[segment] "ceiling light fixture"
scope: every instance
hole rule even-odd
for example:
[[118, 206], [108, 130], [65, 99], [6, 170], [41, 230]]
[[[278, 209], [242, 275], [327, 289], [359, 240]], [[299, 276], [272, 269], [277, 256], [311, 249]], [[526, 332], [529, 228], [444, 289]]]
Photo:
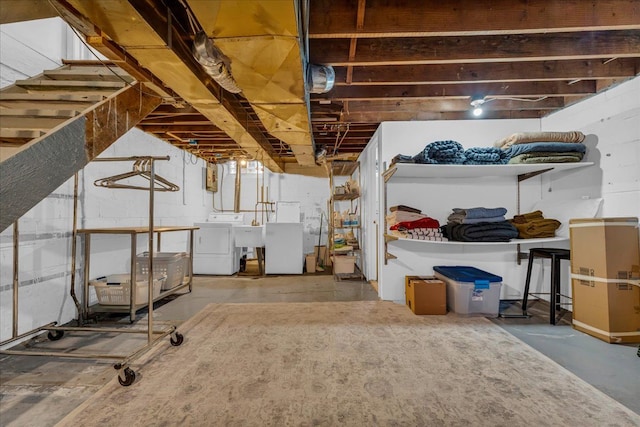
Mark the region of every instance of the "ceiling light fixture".
[[483, 110], [481, 106], [486, 102], [484, 98], [485, 97], [473, 96], [471, 99], [470, 105], [473, 107], [473, 115], [477, 117], [481, 116], [483, 112]]

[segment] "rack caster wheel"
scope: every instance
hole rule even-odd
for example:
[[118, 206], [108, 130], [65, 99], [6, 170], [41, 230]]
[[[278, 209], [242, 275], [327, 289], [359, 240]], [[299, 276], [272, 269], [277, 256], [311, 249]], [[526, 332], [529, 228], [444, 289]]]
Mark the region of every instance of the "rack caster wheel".
[[53, 331], [49, 331], [47, 335], [48, 339], [52, 341], [56, 341], [62, 338], [64, 334], [64, 331], [60, 330], [51, 330]]
[[183, 335], [177, 332], [175, 334], [175, 340], [173, 336], [170, 337], [170, 342], [172, 346], [179, 346], [183, 343], [184, 339]]
[[134, 383], [136, 377], [135, 372], [130, 368], [128, 367], [123, 370], [124, 378], [124, 379], [119, 375], [118, 374], [118, 379], [119, 383], [123, 386], [129, 386]]

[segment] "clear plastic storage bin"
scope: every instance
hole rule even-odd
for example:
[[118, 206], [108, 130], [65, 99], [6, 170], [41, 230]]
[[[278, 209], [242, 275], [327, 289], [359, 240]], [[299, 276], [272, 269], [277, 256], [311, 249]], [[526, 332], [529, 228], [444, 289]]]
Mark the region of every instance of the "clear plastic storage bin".
[[[188, 272], [187, 267], [188, 254], [184, 252], [173, 253], [169, 252], [154, 252], [153, 273], [154, 277], [167, 276], [162, 286], [162, 290], [169, 290], [183, 283]], [[148, 252], [144, 252], [136, 257], [137, 274], [149, 274], [149, 256]]]
[[447, 284], [447, 306], [449, 310], [462, 315], [479, 315], [493, 317], [497, 317], [499, 313], [500, 299], [500, 293], [502, 278], [474, 267], [464, 266], [434, 266], [435, 276]]

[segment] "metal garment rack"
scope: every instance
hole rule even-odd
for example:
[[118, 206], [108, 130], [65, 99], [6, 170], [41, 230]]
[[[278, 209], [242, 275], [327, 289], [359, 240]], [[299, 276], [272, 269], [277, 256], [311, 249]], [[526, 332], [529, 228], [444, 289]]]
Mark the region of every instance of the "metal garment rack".
[[[30, 356], [43, 356], [85, 359], [118, 359], [113, 368], [118, 371], [118, 379], [121, 385], [126, 386], [132, 385], [136, 377], [135, 372], [128, 366], [130, 362], [147, 351], [159, 340], [169, 335], [171, 345], [180, 346], [185, 338], [176, 330], [176, 326], [169, 325], [157, 330], [153, 330], [153, 286], [154, 222], [154, 191], [177, 191], [178, 187], [163, 180], [161, 181], [164, 189], [156, 190], [155, 185], [156, 178], [154, 168], [154, 161], [163, 160], [170, 160], [169, 156], [161, 157], [136, 157], [97, 158], [92, 161], [135, 161], [134, 172], [138, 166], [140, 172], [144, 172], [149, 181], [149, 187], [133, 186], [118, 186], [113, 188], [125, 188], [145, 190], [149, 191], [149, 225], [148, 229], [149, 243], [148, 324], [146, 330], [142, 329], [71, 326], [56, 326], [57, 322], [52, 322], [24, 333], [18, 335], [18, 268], [19, 264], [18, 255], [19, 234], [17, 220], [14, 224], [13, 243], [14, 271], [13, 278], [13, 321], [12, 338], [1, 342], [0, 347], [43, 331], [48, 331], [48, 338], [53, 341], [61, 339], [66, 331], [114, 333], [147, 334], [147, 343], [127, 355], [103, 354], [80, 354], [44, 351], [0, 350], [0, 354]], [[83, 324], [85, 313], [84, 309], [85, 303], [79, 304], [75, 294], [75, 260], [76, 256], [75, 243], [77, 236], [77, 210], [78, 176], [76, 172], [74, 183], [74, 204], [72, 256], [71, 295], [78, 310], [78, 320], [79, 326]], [[135, 283], [131, 283], [130, 293], [132, 305], [135, 297]], [[87, 300], [87, 279], [85, 276], [85, 292], [82, 299]], [[193, 230], [191, 230], [190, 243], [192, 249], [193, 243]], [[190, 268], [189, 283], [189, 288], [191, 291], [191, 270]], [[194, 227], [186, 227], [180, 229], [191, 229]], [[131, 264], [134, 266], [135, 257]]]

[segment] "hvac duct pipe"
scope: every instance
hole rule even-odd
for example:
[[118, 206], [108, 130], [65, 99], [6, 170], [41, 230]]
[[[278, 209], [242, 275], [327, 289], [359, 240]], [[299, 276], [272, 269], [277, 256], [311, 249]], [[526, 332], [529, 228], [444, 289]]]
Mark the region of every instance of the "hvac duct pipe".
[[333, 88], [335, 81], [335, 72], [333, 67], [329, 66], [310, 64], [308, 68], [308, 81], [310, 93], [319, 94], [328, 92]]

